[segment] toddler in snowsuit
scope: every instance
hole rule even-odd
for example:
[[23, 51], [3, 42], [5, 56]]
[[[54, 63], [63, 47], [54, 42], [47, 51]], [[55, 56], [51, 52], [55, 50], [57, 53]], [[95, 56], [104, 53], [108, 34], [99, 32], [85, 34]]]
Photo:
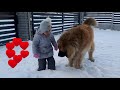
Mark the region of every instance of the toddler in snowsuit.
[[[53, 51], [53, 47], [54, 47], [55, 50], [59, 49], [58, 48], [57, 44], [53, 35], [51, 32], [51, 20], [49, 17], [45, 19], [41, 22], [39, 27], [35, 34], [33, 39], [32, 46], [33, 54], [35, 58], [38, 58], [38, 64], [39, 68], [38, 66], [38, 71], [43, 70], [47, 69], [46, 68], [46, 59], [48, 63], [48, 69], [54, 70], [56, 69], [55, 65], [55, 61], [53, 55], [54, 54]], [[52, 44], [53, 46], [52, 48]]]

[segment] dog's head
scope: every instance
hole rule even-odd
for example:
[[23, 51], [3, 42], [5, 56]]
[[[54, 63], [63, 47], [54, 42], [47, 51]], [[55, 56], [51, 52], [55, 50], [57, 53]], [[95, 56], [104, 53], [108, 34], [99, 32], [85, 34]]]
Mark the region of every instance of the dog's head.
[[58, 48], [59, 50], [58, 55], [59, 57], [63, 57], [66, 56], [67, 58], [67, 50], [66, 50], [62, 40], [59, 39], [57, 42], [58, 44]]
[[67, 58], [67, 52], [65, 52], [59, 51], [58, 54], [59, 57], [63, 57], [66, 56]]

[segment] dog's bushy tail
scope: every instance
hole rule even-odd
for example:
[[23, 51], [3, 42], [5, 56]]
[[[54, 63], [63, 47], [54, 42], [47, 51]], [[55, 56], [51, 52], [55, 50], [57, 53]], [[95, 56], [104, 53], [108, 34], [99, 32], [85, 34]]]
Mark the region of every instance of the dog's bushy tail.
[[82, 23], [85, 24], [92, 26], [97, 26], [97, 23], [95, 19], [90, 17], [91, 18], [88, 18]]

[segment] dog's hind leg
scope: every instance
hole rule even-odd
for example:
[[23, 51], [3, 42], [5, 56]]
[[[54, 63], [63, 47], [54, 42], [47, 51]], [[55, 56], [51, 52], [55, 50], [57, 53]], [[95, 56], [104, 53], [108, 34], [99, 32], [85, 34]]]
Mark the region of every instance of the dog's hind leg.
[[93, 57], [93, 53], [95, 49], [94, 41], [91, 45], [91, 46], [88, 52], [89, 56], [89, 60], [92, 62], [96, 61], [95, 60]]

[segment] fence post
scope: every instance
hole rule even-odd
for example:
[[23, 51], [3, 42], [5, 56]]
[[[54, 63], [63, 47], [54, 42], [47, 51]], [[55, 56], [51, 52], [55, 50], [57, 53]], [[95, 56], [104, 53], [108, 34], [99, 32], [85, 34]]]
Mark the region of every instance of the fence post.
[[81, 24], [81, 23], [80, 20], [81, 22], [80, 12], [78, 12], [78, 23]]
[[84, 17], [84, 12], [80, 12], [80, 24], [83, 23]]
[[19, 37], [18, 34], [18, 19], [17, 12], [14, 12], [14, 15], [15, 25], [16, 37], [18, 38]]
[[64, 13], [62, 13], [62, 33], [64, 30]]
[[34, 22], [33, 17], [34, 19], [33, 14], [33, 12], [31, 12], [32, 18], [32, 30], [33, 38], [35, 33], [34, 26]]
[[112, 16], [111, 25], [111, 31], [113, 29], [113, 25], [114, 19], [114, 12], [112, 12]]
[[31, 12], [27, 12], [28, 16], [28, 27], [29, 33], [28, 31], [29, 35], [29, 40], [32, 40], [32, 31], [31, 33], [32, 29], [31, 31], [32, 28], [31, 23], [32, 19], [31, 18]]

